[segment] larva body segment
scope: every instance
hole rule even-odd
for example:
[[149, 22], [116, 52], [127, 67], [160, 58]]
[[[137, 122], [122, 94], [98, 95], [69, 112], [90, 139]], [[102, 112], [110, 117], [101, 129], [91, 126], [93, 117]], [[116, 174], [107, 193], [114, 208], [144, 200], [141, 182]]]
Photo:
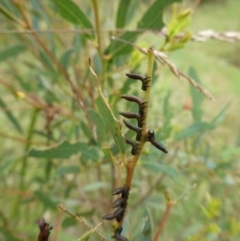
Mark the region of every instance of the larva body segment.
[[123, 198], [121, 197], [117, 199], [116, 199], [112, 205], [112, 208], [115, 208], [120, 206], [124, 206], [124, 202], [127, 201]]
[[124, 186], [125, 187], [119, 187], [114, 190], [112, 194], [112, 195], [116, 195], [121, 194], [128, 188]]

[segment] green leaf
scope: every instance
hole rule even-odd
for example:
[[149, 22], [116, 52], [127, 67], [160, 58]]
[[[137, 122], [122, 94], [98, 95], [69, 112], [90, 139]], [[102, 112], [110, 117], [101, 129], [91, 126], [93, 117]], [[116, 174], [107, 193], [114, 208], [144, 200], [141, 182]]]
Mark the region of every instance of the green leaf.
[[49, 196], [48, 198], [48, 194], [46, 194], [40, 191], [36, 191], [34, 194], [35, 198], [36, 198], [44, 204], [44, 206], [49, 208], [56, 209], [57, 207], [57, 203], [56, 203], [53, 201], [52, 200]]
[[[93, 29], [93, 27], [91, 23], [85, 14], [79, 7], [77, 4], [76, 4], [71, 0], [52, 0], [55, 2], [59, 9], [60, 15], [65, 19], [70, 22], [74, 24], [80, 25], [83, 28], [89, 29]], [[86, 35], [90, 38], [92, 38], [92, 35]]]
[[52, 72], [54, 72], [54, 69], [51, 58], [50, 59], [49, 55], [46, 54], [46, 52], [40, 50], [40, 56], [46, 68], [47, 68]]
[[111, 110], [104, 100], [100, 97], [99, 96], [96, 100], [96, 104], [105, 122], [105, 125], [109, 130], [111, 134], [114, 139], [115, 143], [117, 144], [119, 148], [121, 153], [125, 153], [125, 141], [121, 131], [121, 127], [119, 122], [117, 122]]
[[149, 209], [146, 208], [144, 211], [143, 215], [147, 220], [145, 224], [141, 234], [139, 238], [138, 237], [138, 241], [152, 241], [152, 221], [151, 214], [149, 210]]
[[138, 28], [149, 29], [154, 29], [159, 30], [163, 28], [164, 27], [163, 16], [163, 12], [166, 7], [174, 2], [180, 2], [183, 0], [156, 0], [150, 7], [139, 22], [138, 24]]
[[84, 189], [85, 192], [94, 192], [102, 188], [106, 188], [110, 186], [109, 185], [107, 182], [96, 182], [92, 183], [85, 185], [83, 189]]
[[147, 168], [154, 172], [159, 173], [164, 173], [170, 177], [175, 179], [176, 178], [177, 178], [179, 174], [177, 169], [175, 167], [160, 163], [154, 162], [142, 162], [143, 167]]
[[3, 112], [5, 113], [7, 117], [13, 125], [17, 131], [21, 133], [22, 135], [23, 131], [22, 128], [19, 123], [18, 119], [14, 117], [15, 116], [11, 113], [12, 112], [8, 110], [7, 106], [4, 101], [0, 98], [0, 107], [1, 107], [6, 110]]
[[55, 147], [50, 148], [43, 150], [38, 150], [34, 149], [34, 148], [29, 151], [28, 156], [38, 158], [54, 158], [65, 159], [70, 157], [73, 155], [78, 153], [82, 151], [86, 151], [87, 149], [87, 144], [79, 142], [75, 143], [76, 144], [71, 144], [67, 141], [64, 141], [59, 145]]
[[121, 125], [114, 115], [112, 110], [104, 96], [101, 89], [98, 78], [96, 74], [89, 63], [89, 67], [92, 75], [93, 75], [93, 82], [98, 92], [99, 96], [95, 101], [98, 108], [107, 128], [108, 128], [111, 134], [121, 153], [124, 154], [125, 152], [125, 140], [121, 131]]
[[[198, 91], [191, 85], [190, 84], [190, 89], [192, 97], [193, 104], [192, 113], [195, 123], [196, 121], [200, 121], [202, 118], [203, 111], [201, 107], [201, 103], [202, 104], [204, 98], [202, 94]], [[190, 67], [188, 72], [190, 77], [195, 80], [198, 84], [202, 84], [201, 83], [195, 69], [192, 67]]]
[[[164, 26], [163, 19], [162, 21], [163, 16], [163, 12], [165, 8], [169, 5], [174, 2], [179, 2], [182, 0], [156, 0], [150, 7], [146, 12], [138, 23], [138, 24], [137, 28], [146, 29], [154, 29], [159, 30], [163, 28]], [[131, 46], [126, 44], [127, 43], [119, 42], [114, 40], [108, 47], [105, 52], [112, 55], [112, 57], [119, 55], [130, 54], [132, 48]], [[142, 34], [142, 33], [132, 31], [134, 32], [130, 32], [124, 33], [121, 35], [117, 37], [120, 39], [122, 39], [132, 43], [138, 38], [138, 36]]]
[[3, 227], [0, 227], [0, 232], [2, 237], [2, 234], [5, 238], [4, 240], [18, 241], [22, 241], [22, 239], [19, 239], [13, 236], [12, 232], [11, 232], [7, 229]]
[[139, 239], [138, 238], [141, 234], [145, 226], [147, 221], [148, 221], [148, 217], [143, 217], [140, 222], [138, 220], [138, 226], [135, 231], [131, 237], [130, 241], [134, 241]]
[[116, 23], [116, 28], [121, 28], [125, 26], [126, 17], [129, 5], [130, 5], [131, 0], [120, 0], [119, 3], [119, 7], [118, 7]]
[[211, 127], [210, 126], [208, 123], [204, 122], [196, 122], [185, 129], [176, 134], [175, 139], [177, 141], [191, 137], [200, 132], [202, 132], [207, 130]]
[[225, 114], [229, 107], [231, 103], [230, 102], [226, 104], [220, 111], [212, 120], [211, 122], [210, 122], [213, 127], [215, 127], [220, 124], [223, 120], [225, 116]]
[[4, 50], [5, 51], [0, 52], [0, 61], [4, 61], [8, 59], [8, 58], [15, 57], [19, 54], [25, 51], [26, 50], [26, 46], [22, 45], [17, 45], [15, 46], [14, 46]]
[[71, 174], [76, 174], [80, 172], [80, 170], [79, 166], [73, 165], [69, 166], [60, 166], [56, 171], [56, 175], [60, 175]]
[[105, 124], [102, 118], [99, 113], [98, 114], [95, 110], [91, 109], [88, 112], [93, 123], [96, 125], [97, 139], [100, 145], [100, 142], [101, 144], [103, 140], [107, 138], [105, 138], [106, 136], [106, 131]]
[[72, 54], [73, 52], [74, 54], [74, 50], [72, 48], [67, 50], [65, 51], [67, 52], [64, 52], [60, 60], [60, 64], [62, 65], [65, 70], [67, 70], [68, 67], [70, 63], [70, 58]]

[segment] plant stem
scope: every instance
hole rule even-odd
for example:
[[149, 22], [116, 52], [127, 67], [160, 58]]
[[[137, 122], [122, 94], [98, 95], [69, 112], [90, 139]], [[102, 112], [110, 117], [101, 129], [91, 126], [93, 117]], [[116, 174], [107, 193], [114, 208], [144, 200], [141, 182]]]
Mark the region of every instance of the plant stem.
[[153, 241], [157, 241], [160, 235], [167, 220], [171, 209], [172, 207], [175, 203], [175, 202], [171, 200], [170, 199], [167, 203], [166, 209], [163, 217], [160, 223], [157, 231], [153, 239]]
[[25, 156], [23, 160], [22, 161], [21, 173], [20, 190], [23, 190], [24, 188], [24, 180], [27, 163], [27, 160], [28, 158], [26, 154], [26, 151], [29, 149], [33, 133], [33, 131], [35, 124], [36, 123], [39, 110], [36, 108], [34, 108], [32, 114], [31, 121], [28, 129], [27, 138], [26, 138], [29, 142], [26, 143], [25, 150]]

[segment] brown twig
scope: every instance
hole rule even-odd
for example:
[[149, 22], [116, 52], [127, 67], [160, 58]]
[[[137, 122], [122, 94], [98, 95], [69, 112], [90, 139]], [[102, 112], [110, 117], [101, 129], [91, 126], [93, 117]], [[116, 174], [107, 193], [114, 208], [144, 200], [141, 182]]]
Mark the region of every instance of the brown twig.
[[167, 203], [165, 212], [161, 221], [158, 228], [156, 233], [153, 239], [153, 241], [157, 241], [160, 235], [167, 220], [171, 209], [172, 207], [173, 205], [174, 207], [175, 201], [171, 200], [168, 200]]

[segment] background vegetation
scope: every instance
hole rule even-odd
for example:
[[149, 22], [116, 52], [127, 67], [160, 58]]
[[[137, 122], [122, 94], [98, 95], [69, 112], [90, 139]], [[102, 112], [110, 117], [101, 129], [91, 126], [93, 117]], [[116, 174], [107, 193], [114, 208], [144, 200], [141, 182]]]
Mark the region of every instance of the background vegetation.
[[[149, 29], [161, 29], [161, 7], [153, 14], [150, 5], [161, 1], [98, 1], [74, 1], [78, 7], [71, 5], [71, 1], [42, 1], [38, 0], [18, 1], [0, 0], [1, 41], [0, 52], [0, 145], [1, 150], [0, 173], [0, 240], [36, 240], [38, 234], [37, 219], [44, 217], [54, 228], [51, 234], [51, 240], [76, 240], [100, 222], [102, 216], [110, 211], [112, 201], [111, 192], [117, 184], [118, 169], [108, 152], [110, 148], [118, 158], [118, 151], [106, 127], [94, 101], [97, 96], [88, 67], [88, 57], [92, 58], [93, 66], [100, 78], [103, 91], [119, 120], [118, 111], [131, 111], [130, 107], [119, 97], [121, 93], [141, 95], [140, 88], [127, 79], [125, 72], [135, 72], [143, 74], [146, 72], [147, 58], [128, 44], [110, 40], [112, 35], [120, 38], [127, 38], [129, 42], [141, 47], [153, 47], [158, 50], [164, 43], [164, 36]], [[240, 124], [239, 120], [240, 88], [240, 43], [211, 40], [203, 42], [196, 42], [188, 40], [178, 49], [162, 49], [173, 63], [183, 72], [189, 75], [209, 90], [214, 97], [215, 101], [208, 100], [184, 79], [178, 80], [168, 68], [157, 63], [155, 67], [149, 118], [150, 125], [157, 133], [157, 138], [164, 142], [170, 153], [165, 156], [147, 145], [135, 171], [124, 226], [124, 235], [131, 240], [151, 240], [151, 235], [155, 234], [166, 207], [163, 191], [167, 190], [172, 200], [176, 201], [160, 236], [162, 240], [215, 241], [234, 241], [240, 239], [239, 194]], [[240, 21], [239, 14], [240, 4], [239, 0], [211, 1], [186, 1], [174, 7], [171, 3], [180, 1], [165, 1], [164, 22], [168, 25], [176, 13], [195, 7], [192, 17], [183, 28], [188, 33], [208, 29], [219, 31], [240, 30]], [[98, 229], [108, 240], [112, 234], [112, 228], [109, 222], [104, 222]], [[85, 221], [79, 222], [56, 207], [61, 204], [79, 217], [83, 217]], [[148, 239], [141, 236], [141, 228], [146, 221], [145, 216], [149, 217], [144, 229], [149, 231]], [[95, 232], [89, 240], [100, 240], [100, 236]], [[125, 171], [123, 167], [120, 184], [124, 184]], [[127, 29], [135, 30], [140, 27], [143, 31], [121, 32]], [[95, 15], [99, 12], [99, 20]], [[145, 20], [144, 16], [150, 11]]]

